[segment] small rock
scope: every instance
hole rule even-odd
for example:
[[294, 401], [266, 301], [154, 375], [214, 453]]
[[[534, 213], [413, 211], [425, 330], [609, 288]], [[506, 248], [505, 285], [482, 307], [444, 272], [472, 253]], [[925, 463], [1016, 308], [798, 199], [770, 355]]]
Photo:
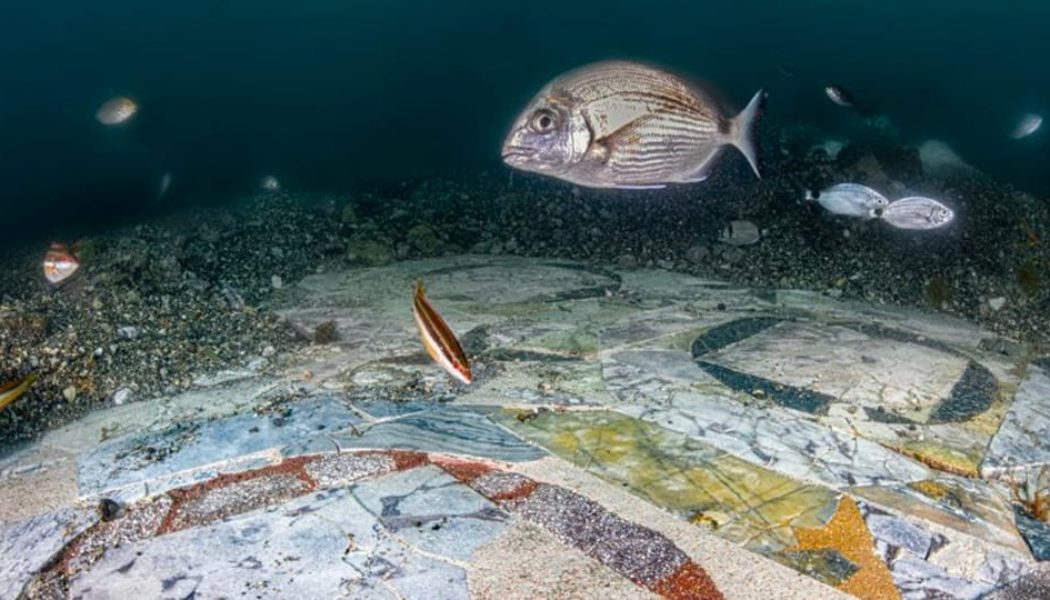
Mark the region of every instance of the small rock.
[[109, 522], [122, 516], [123, 508], [119, 503], [109, 498], [103, 498], [99, 503], [98, 508], [98, 512], [101, 520], [105, 522]]
[[994, 311], [999, 311], [1005, 306], [1006, 302], [1006, 297], [997, 297], [988, 300], [989, 307]]
[[271, 357], [276, 353], [276, 349], [271, 345], [267, 345], [262, 351], [261, 353], [263, 357]]
[[283, 281], [280, 276], [275, 274], [271, 276], [271, 286], [275, 289], [280, 290], [283, 286]]
[[131, 398], [131, 390], [127, 388], [121, 388], [113, 394], [112, 400], [115, 405], [121, 405]]
[[117, 332], [120, 337], [127, 339], [133, 339], [137, 338], [140, 332], [138, 328], [130, 325], [126, 325], [124, 326], [120, 326], [117, 328]]
[[333, 319], [319, 324], [315, 327], [313, 338], [315, 343], [320, 344], [325, 344], [333, 342], [338, 339], [338, 335], [336, 323]]
[[638, 263], [637, 259], [633, 255], [627, 254], [623, 254], [616, 259], [616, 263], [619, 267], [624, 268], [630, 268], [637, 267]]
[[77, 388], [71, 385], [64, 389], [62, 393], [64, 398], [70, 403], [74, 402], [77, 396]]
[[762, 237], [759, 228], [751, 221], [736, 220], [730, 222], [727, 227], [723, 230], [719, 237], [719, 241], [729, 244], [738, 246], [754, 244]]
[[348, 245], [347, 259], [349, 263], [367, 266], [382, 266], [388, 264], [394, 260], [394, 251], [389, 247], [376, 241], [359, 238], [355, 238], [350, 241]]
[[271, 253], [275, 258], [279, 259], [283, 259], [285, 254], [282, 248], [276, 246], [271, 248]]
[[252, 359], [247, 363], [247, 367], [249, 370], [258, 372], [265, 368], [269, 363], [268, 359], [261, 357], [257, 357]]

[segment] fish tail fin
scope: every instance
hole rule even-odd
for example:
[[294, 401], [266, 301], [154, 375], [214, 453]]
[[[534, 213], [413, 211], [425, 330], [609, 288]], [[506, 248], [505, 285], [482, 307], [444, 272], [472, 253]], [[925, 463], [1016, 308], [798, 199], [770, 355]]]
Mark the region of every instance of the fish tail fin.
[[38, 378], [38, 373], [32, 372], [26, 376], [24, 381], [28, 386], [35, 382]]
[[421, 296], [425, 294], [425, 287], [422, 279], [418, 277], [416, 284], [416, 294]]
[[731, 121], [729, 136], [729, 143], [736, 147], [745, 157], [756, 175], [761, 179], [753, 131], [756, 124], [762, 113], [767, 95], [763, 90], [759, 90], [744, 109], [735, 117]]

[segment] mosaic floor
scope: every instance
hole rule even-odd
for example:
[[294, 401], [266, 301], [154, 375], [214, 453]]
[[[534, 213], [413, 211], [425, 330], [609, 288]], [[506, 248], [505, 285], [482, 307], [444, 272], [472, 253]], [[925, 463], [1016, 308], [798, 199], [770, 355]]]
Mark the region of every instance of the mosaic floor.
[[[1038, 562], [1049, 557], [1050, 466], [1050, 360], [960, 321], [896, 309], [851, 304], [813, 293], [742, 289], [661, 271], [609, 271], [570, 263], [494, 257], [459, 257], [311, 276], [281, 293], [279, 313], [307, 336], [320, 324], [334, 320], [339, 340], [286, 357], [246, 357], [246, 368], [201, 379], [192, 393], [100, 411], [0, 461], [0, 598], [653, 598], [1050, 598], [1050, 574]], [[410, 314], [411, 293], [417, 276], [472, 358], [475, 381], [469, 388], [456, 383], [426, 357]]]

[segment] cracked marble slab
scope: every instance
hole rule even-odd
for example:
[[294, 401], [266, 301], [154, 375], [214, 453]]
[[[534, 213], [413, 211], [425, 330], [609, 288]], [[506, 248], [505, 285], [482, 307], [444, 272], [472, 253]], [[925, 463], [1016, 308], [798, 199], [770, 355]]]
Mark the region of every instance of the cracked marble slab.
[[991, 476], [1017, 469], [1050, 464], [1050, 380], [1050, 376], [1041, 368], [1032, 366], [1028, 375], [1018, 388], [1011, 406], [998, 431], [991, 442], [981, 470], [983, 475]]
[[510, 519], [508, 515], [482, 496], [438, 468], [427, 466], [356, 484], [351, 490], [363, 506], [376, 516], [383, 527], [412, 546], [429, 553], [452, 559], [468, 561], [476, 549], [498, 537], [507, 526]]
[[74, 508], [68, 507], [37, 516], [21, 522], [9, 524], [0, 528], [0, 598], [18, 598], [26, 585], [40, 569], [56, 555], [71, 540], [98, 521], [97, 511], [93, 508]]
[[344, 489], [311, 494], [292, 501], [275, 510], [253, 512], [228, 521], [127, 544], [110, 550], [92, 569], [74, 576], [69, 584], [72, 598], [225, 597], [262, 594], [272, 597], [345, 597], [398, 598], [391, 588], [418, 589], [424, 581], [434, 585], [435, 593], [449, 591], [452, 597], [466, 597], [465, 574], [461, 568], [419, 554], [387, 540], [375, 518]]
[[331, 450], [336, 447], [346, 449], [400, 449], [461, 454], [511, 462], [535, 460], [546, 455], [544, 451], [518, 438], [483, 415], [463, 407], [449, 407], [414, 413], [349, 430], [335, 432], [290, 445], [285, 451], [286, 457]]
[[[89, 495], [157, 480], [181, 473], [223, 463], [227, 466], [258, 466], [258, 461], [250, 459], [243, 465], [235, 460], [271, 449], [278, 449], [328, 428], [337, 429], [363, 421], [334, 397], [320, 397], [292, 402], [272, 414], [245, 414], [209, 421], [186, 421], [156, 433], [132, 434], [103, 444], [81, 456], [79, 463], [79, 487], [82, 495]], [[176, 481], [166, 485], [174, 487], [182, 482]]]

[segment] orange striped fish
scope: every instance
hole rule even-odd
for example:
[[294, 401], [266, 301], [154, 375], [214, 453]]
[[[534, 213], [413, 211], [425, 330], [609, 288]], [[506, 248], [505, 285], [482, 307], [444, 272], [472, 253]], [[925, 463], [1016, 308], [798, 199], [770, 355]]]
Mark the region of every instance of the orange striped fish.
[[470, 384], [472, 380], [471, 370], [466, 356], [456, 338], [446, 323], [430, 304], [426, 298], [423, 282], [418, 280], [413, 301], [413, 315], [420, 332], [421, 338], [425, 348], [430, 357], [456, 379], [466, 384]]

